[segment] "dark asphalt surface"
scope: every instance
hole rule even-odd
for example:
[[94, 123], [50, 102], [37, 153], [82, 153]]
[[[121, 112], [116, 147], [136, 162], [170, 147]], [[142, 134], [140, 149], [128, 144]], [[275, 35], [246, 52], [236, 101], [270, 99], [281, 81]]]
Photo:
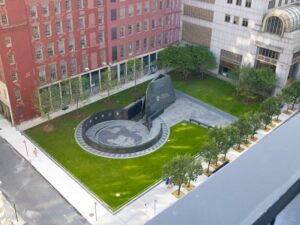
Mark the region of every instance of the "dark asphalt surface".
[[25, 160], [16, 152], [12, 146], [7, 143], [4, 139], [0, 138], [0, 190], [2, 190], [10, 202], [16, 204], [17, 210], [21, 217], [26, 221], [28, 225], [87, 225], [89, 224], [58, 192]]

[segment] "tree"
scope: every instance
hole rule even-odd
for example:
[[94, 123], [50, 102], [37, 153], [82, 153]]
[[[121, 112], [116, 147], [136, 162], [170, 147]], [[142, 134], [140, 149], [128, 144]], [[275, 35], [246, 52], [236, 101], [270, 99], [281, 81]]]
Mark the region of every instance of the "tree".
[[261, 117], [259, 113], [252, 113], [250, 114], [249, 115], [249, 122], [250, 128], [251, 134], [250, 132], [251, 138], [253, 141], [254, 139], [258, 129], [260, 129], [262, 125], [262, 122]]
[[[228, 139], [226, 138], [226, 134], [224, 129], [221, 127], [213, 127], [213, 128], [209, 130], [208, 135], [208, 141], [215, 144], [218, 154], [220, 153], [224, 153], [227, 149], [228, 152], [228, 145], [227, 143]], [[217, 165], [218, 158], [216, 156], [215, 161], [215, 165]]]
[[263, 121], [267, 122], [268, 121], [267, 116], [269, 116], [271, 119], [270, 123], [272, 121], [272, 117], [276, 115], [280, 114], [280, 109], [281, 111], [280, 105], [277, 98], [275, 97], [271, 97], [262, 102], [262, 103], [259, 110], [260, 110], [260, 112], [267, 114], [266, 116], [265, 114], [266, 120]]
[[188, 179], [186, 173], [187, 175], [188, 169], [187, 171], [187, 166], [189, 162], [189, 156], [185, 155], [181, 156], [179, 155], [172, 159], [168, 164], [164, 165], [163, 170], [163, 176], [166, 177], [171, 177], [172, 181], [173, 184], [178, 185], [178, 193], [177, 191], [178, 196], [180, 195], [180, 191], [181, 187], [184, 183], [187, 183]]
[[236, 143], [238, 145], [237, 148], [238, 150], [242, 150], [241, 149], [240, 145], [243, 143], [247, 143], [248, 142], [247, 138], [249, 137], [247, 136], [251, 134], [251, 129], [248, 115], [247, 114], [243, 114], [240, 119], [232, 125], [235, 126], [237, 128], [238, 132]]
[[271, 116], [268, 114], [264, 112], [263, 111], [260, 115], [261, 120], [264, 125], [264, 129], [266, 130], [267, 129], [267, 125], [271, 123], [272, 121], [272, 116]]
[[199, 175], [201, 175], [203, 171], [202, 168], [201, 161], [197, 160], [193, 157], [192, 156], [188, 156], [188, 164], [186, 165], [187, 167], [187, 175], [186, 173], [188, 180], [187, 187], [191, 187], [190, 186], [191, 181], [195, 181]]
[[202, 46], [190, 46], [191, 50], [191, 54], [194, 62], [192, 62], [196, 65], [196, 69], [201, 75], [203, 80], [204, 76], [204, 73], [216, 67], [216, 61], [215, 57], [211, 51], [207, 48]]
[[208, 166], [206, 170], [206, 172], [209, 176], [210, 172], [210, 170], [209, 169], [212, 161], [217, 157], [218, 153], [218, 151], [215, 144], [212, 139], [212, 141], [210, 142], [205, 142], [202, 146], [200, 153], [200, 155], [207, 163], [208, 161]]
[[234, 126], [230, 125], [232, 126], [229, 126], [224, 129], [225, 137], [227, 139], [225, 143], [226, 143], [226, 148], [224, 145], [224, 150], [220, 153], [224, 154], [223, 159], [224, 160], [220, 160], [226, 162], [226, 157], [229, 150], [232, 147], [238, 142], [239, 133], [238, 129]]
[[279, 116], [280, 116], [283, 105], [283, 99], [281, 95], [277, 95], [276, 97], [275, 95], [275, 99], [276, 107], [274, 109], [274, 116], [276, 116], [276, 121], [279, 121]]
[[106, 101], [107, 104], [111, 104], [110, 97], [110, 91], [113, 85], [113, 83], [111, 79], [111, 69], [109, 68], [107, 69], [103, 72], [101, 77], [103, 81], [102, 85], [104, 90], [108, 91], [107, 92], [107, 96]]

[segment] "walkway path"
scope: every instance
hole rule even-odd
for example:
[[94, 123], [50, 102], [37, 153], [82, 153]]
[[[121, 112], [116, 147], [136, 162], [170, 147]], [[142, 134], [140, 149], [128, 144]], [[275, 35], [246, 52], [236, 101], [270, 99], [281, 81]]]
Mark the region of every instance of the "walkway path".
[[16, 204], [17, 210], [23, 219], [31, 225], [56, 225], [60, 224], [69, 225], [87, 225], [88, 223], [71, 205], [67, 203], [63, 197], [35, 170], [31, 166], [28, 162], [23, 159], [6, 141], [0, 138], [0, 189], [4, 192], [8, 199], [12, 204]]

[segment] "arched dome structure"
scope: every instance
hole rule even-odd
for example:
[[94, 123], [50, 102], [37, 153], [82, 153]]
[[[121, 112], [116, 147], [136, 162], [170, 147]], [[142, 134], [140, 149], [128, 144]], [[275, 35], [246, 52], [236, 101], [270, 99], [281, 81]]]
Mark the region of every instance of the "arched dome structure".
[[291, 32], [300, 29], [300, 6], [298, 5], [292, 5], [284, 8], [276, 9], [275, 9], [271, 11], [265, 16], [263, 26], [263, 31], [266, 32], [279, 35], [283, 35], [284, 32]]

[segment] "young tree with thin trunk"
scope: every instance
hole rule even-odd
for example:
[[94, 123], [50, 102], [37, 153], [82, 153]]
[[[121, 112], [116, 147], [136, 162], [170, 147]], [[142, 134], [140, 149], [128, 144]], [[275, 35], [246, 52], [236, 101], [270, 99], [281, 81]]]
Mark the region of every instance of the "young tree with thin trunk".
[[80, 87], [81, 85], [80, 78], [76, 77], [78, 78], [75, 78], [71, 79], [71, 84], [72, 100], [75, 102], [76, 106], [76, 111], [78, 115], [79, 102], [81, 98], [81, 87]]
[[208, 164], [207, 170], [206, 168], [205, 171], [209, 176], [210, 172], [210, 168], [211, 164], [213, 161], [218, 155], [218, 151], [216, 145], [213, 141], [208, 142], [208, 141], [203, 144], [200, 153], [200, 155]]
[[[224, 128], [216, 126], [209, 130], [208, 135], [208, 142], [215, 143], [218, 154], [223, 152], [226, 151], [228, 145], [227, 142], [226, 134], [224, 130]], [[217, 166], [218, 157], [216, 157], [215, 160], [214, 164]]]
[[224, 127], [225, 138], [227, 139], [225, 143], [226, 144], [226, 148], [224, 145], [224, 151], [221, 153], [224, 155], [223, 158], [224, 163], [227, 160], [226, 157], [229, 150], [232, 147], [237, 143], [239, 135], [239, 133], [238, 129], [234, 126], [229, 126], [225, 128]]
[[256, 140], [255, 137], [256, 133], [257, 135], [257, 130], [261, 129], [262, 123], [261, 117], [259, 113], [250, 113], [252, 114], [248, 114], [249, 118], [250, 125], [250, 129], [251, 133], [250, 132], [251, 138], [252, 141]]
[[188, 180], [187, 187], [191, 187], [190, 186], [191, 181], [195, 181], [198, 177], [198, 176], [202, 174], [203, 170], [202, 169], [201, 161], [198, 160], [191, 156], [188, 156], [187, 172], [187, 176]]
[[188, 181], [187, 175], [188, 169], [187, 171], [187, 166], [189, 162], [189, 156], [185, 155], [181, 156], [182, 155], [179, 155], [174, 158], [168, 163], [163, 167], [163, 176], [166, 177], [171, 177], [172, 181], [173, 184], [178, 185], [178, 189], [177, 194], [179, 197], [182, 185]]
[[237, 149], [240, 150], [241, 150], [241, 145], [242, 143], [246, 143], [249, 141], [247, 140], [248, 136], [251, 134], [251, 129], [249, 119], [250, 118], [246, 115], [242, 115], [240, 119], [232, 125], [235, 126], [237, 128], [238, 132], [237, 140], [236, 145], [237, 143]]

